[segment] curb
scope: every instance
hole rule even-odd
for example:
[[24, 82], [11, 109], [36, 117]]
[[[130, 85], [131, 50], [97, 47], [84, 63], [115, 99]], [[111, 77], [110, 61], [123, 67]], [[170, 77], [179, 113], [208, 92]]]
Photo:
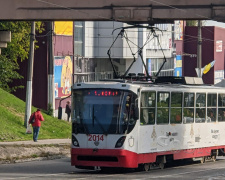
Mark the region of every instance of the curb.
[[16, 142], [0, 142], [0, 164], [12, 163], [16, 163], [34, 161], [48, 160], [53, 159], [57, 159], [66, 157], [70, 157], [70, 151], [71, 143], [70, 145], [71, 140], [70, 139], [68, 140], [41, 140], [37, 142], [30, 141]]

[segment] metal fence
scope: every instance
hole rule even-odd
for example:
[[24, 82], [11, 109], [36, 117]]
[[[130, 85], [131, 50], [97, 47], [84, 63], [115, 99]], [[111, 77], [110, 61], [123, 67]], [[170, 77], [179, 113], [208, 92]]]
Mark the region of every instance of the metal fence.
[[[105, 79], [113, 79], [113, 71], [109, 71], [107, 72], [95, 72], [79, 73], [75, 73], [73, 78], [74, 78], [74, 83], [83, 82], [91, 82], [100, 80]], [[160, 71], [159, 76], [173, 76], [174, 74], [174, 69], [171, 69], [167, 70], [161, 70], [161, 73]], [[152, 70], [151, 75], [157, 74], [157, 72]], [[120, 72], [120, 74], [122, 74], [125, 72]]]
[[90, 82], [97, 81], [101, 79], [113, 79], [113, 72], [89, 72], [87, 73], [75, 73], [74, 76], [74, 82]]
[[[174, 69], [169, 69], [165, 70], [161, 70], [161, 71], [158, 76], [174, 76]], [[157, 74], [157, 71], [153, 71], [152, 70], [151, 75], [153, 75]]]

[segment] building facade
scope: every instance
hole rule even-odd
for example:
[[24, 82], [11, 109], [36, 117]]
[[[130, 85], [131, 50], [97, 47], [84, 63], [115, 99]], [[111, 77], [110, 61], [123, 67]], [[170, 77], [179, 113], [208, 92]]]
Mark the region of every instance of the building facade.
[[[208, 73], [202, 75], [202, 76], [204, 83], [209, 84], [213, 84], [217, 83], [223, 79], [224, 79], [224, 70], [225, 66], [224, 62], [225, 58], [224, 50], [225, 34], [225, 29], [220, 27], [210, 26], [206, 26], [201, 28], [202, 34], [202, 67], [203, 67], [208, 64], [214, 60], [215, 60], [215, 64], [210, 70]], [[185, 29], [184, 44], [184, 52], [188, 54], [195, 55], [197, 55], [198, 33], [198, 27], [186, 27]], [[197, 68], [197, 56], [184, 56], [183, 67], [183, 76], [188, 76], [195, 77], [197, 76], [195, 68]]]
[[[135, 57], [135, 62], [129, 72], [132, 73], [146, 73], [140, 56], [138, 55], [139, 47], [142, 47], [142, 52], [143, 60], [147, 67], [150, 75], [156, 74], [163, 63], [165, 54], [167, 61], [160, 74], [161, 75], [174, 75], [174, 58], [173, 35], [172, 31], [173, 25], [169, 24], [164, 24], [156, 25], [156, 31], [154, 32], [150, 29], [137, 28], [125, 29], [125, 36], [122, 38], [119, 34], [122, 27], [126, 28], [130, 25], [118, 22], [75, 22], [75, 33], [74, 37], [75, 41], [74, 51], [77, 56], [75, 63], [75, 73], [79, 76], [89, 76], [88, 80], [95, 80], [107, 78], [113, 78], [113, 71], [107, 53], [110, 48], [110, 55], [113, 60], [113, 63], [118, 74], [122, 75], [129, 68]], [[83, 79], [78, 77], [78, 81]], [[83, 73], [90, 73], [88, 75]]]

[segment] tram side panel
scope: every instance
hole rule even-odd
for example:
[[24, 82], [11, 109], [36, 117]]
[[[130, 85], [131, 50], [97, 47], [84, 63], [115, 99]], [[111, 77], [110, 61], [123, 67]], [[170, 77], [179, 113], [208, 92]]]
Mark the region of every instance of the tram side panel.
[[[154, 162], [155, 162], [156, 157], [162, 155], [167, 155], [172, 154], [175, 161], [177, 159], [193, 158], [195, 157], [210, 156], [212, 150], [224, 148], [225, 146], [225, 138], [223, 138], [225, 135], [225, 122], [210, 123], [204, 122], [206, 123], [179, 124], [155, 125], [139, 126], [139, 133], [138, 154], [144, 154], [150, 161], [147, 163]], [[142, 163], [146, 163], [148, 162], [144, 162]]]

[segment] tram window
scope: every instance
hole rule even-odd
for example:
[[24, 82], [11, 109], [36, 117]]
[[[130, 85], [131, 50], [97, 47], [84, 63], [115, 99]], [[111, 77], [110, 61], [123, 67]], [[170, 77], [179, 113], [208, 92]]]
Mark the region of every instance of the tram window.
[[218, 94], [218, 121], [221, 121], [219, 122], [224, 121], [225, 121], [225, 94]]
[[225, 107], [225, 94], [219, 94], [218, 99], [218, 106], [221, 107]]
[[158, 97], [157, 100], [157, 107], [169, 107], [169, 92], [158, 92], [157, 97]]
[[196, 93], [196, 109], [195, 122], [197, 123], [201, 123], [205, 122], [206, 116], [206, 107], [205, 109], [206, 103], [206, 94], [204, 93]]
[[182, 108], [171, 108], [171, 112], [170, 121], [171, 124], [177, 123], [181, 123], [182, 121], [181, 122], [182, 112]]
[[156, 92], [142, 92], [141, 95], [141, 107], [155, 107], [155, 101], [156, 97], [155, 99], [156, 95], [155, 96]]
[[181, 120], [182, 114], [182, 93], [176, 92], [172, 92], [171, 95], [171, 110], [170, 119], [170, 123], [180, 123], [183, 121]]
[[184, 108], [183, 113], [184, 117], [183, 118], [183, 123], [186, 123], [184, 124], [189, 123], [193, 123], [194, 121], [194, 108]]
[[195, 121], [196, 123], [200, 123], [205, 122], [205, 115], [206, 111], [205, 108], [196, 108], [196, 112]]
[[206, 94], [204, 93], [197, 93], [196, 96], [196, 107], [205, 107], [206, 105]]
[[225, 121], [225, 108], [218, 108], [218, 121], [221, 121], [219, 122], [224, 121]]
[[207, 122], [216, 122], [216, 108], [207, 108]]
[[167, 108], [158, 108], [157, 111], [157, 124], [168, 124], [169, 122], [169, 109]]
[[195, 98], [194, 93], [184, 93], [184, 102], [183, 117], [183, 122], [184, 124], [189, 123], [193, 123], [194, 121], [194, 96]]
[[169, 97], [169, 92], [158, 92], [157, 97], [157, 124], [168, 124], [169, 122], [169, 101], [170, 95]]
[[217, 105], [217, 94], [208, 94], [207, 97], [207, 106], [210, 107], [216, 107]]
[[174, 92], [172, 92], [171, 95], [171, 107], [182, 107], [182, 93]]
[[143, 108], [141, 111], [141, 125], [155, 124], [155, 108], [147, 109], [149, 108]]
[[156, 92], [152, 91], [148, 92], [142, 92], [141, 95], [141, 106], [140, 121], [141, 125], [146, 125], [155, 124], [155, 108], [156, 102], [155, 104], [156, 98], [155, 99], [156, 95]]
[[184, 107], [194, 107], [194, 93], [184, 93]]
[[210, 92], [207, 96], [207, 122], [216, 122], [217, 113], [216, 109], [217, 105], [217, 94], [210, 94]]

